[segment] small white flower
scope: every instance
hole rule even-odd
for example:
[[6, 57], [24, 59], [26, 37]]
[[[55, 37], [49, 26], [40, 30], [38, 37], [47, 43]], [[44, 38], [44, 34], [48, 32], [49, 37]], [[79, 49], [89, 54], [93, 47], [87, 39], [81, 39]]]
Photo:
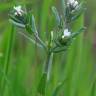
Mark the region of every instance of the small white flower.
[[79, 1], [73, 0], [68, 0], [68, 4], [74, 7], [74, 8], [77, 7], [79, 3], [77, 2]]
[[22, 10], [20, 5], [15, 7], [14, 5], [14, 10], [17, 11], [13, 14], [18, 15], [22, 16], [23, 15], [21, 14], [25, 12]]
[[62, 38], [67, 37], [69, 37], [71, 34], [72, 33], [67, 30], [69, 29], [65, 29], [64, 32], [63, 36], [62, 37]]

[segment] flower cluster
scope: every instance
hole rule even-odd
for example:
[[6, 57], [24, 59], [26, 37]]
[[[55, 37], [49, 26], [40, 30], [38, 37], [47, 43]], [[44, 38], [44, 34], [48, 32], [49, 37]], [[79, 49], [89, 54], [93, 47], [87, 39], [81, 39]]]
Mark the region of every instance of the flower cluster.
[[[37, 34], [39, 33], [36, 27], [35, 20], [35, 19], [32, 13], [23, 11], [21, 6], [20, 5], [18, 6], [14, 6], [12, 13], [13, 11], [13, 13], [9, 15], [10, 17], [10, 21], [15, 25], [21, 28], [22, 28], [26, 29], [27, 33], [25, 34], [24, 32], [20, 33], [24, 35], [22, 36], [24, 36], [33, 43], [36, 43], [37, 46], [44, 49], [46, 53], [47, 57], [47, 59], [44, 72], [42, 77], [38, 86], [38, 93], [43, 96], [45, 96], [46, 82], [49, 78], [48, 79], [50, 72], [50, 70], [52, 62], [53, 53], [56, 53], [68, 50], [72, 43], [74, 39], [78, 35], [86, 29], [84, 27], [79, 29], [77, 32], [73, 32], [72, 28], [71, 30], [71, 25], [74, 20], [78, 19], [79, 15], [80, 17], [83, 11], [84, 7], [82, 5], [84, 4], [80, 4], [75, 0], [68, 0], [68, 3], [65, 2], [63, 3], [67, 5], [62, 7], [64, 8], [64, 12], [63, 16], [59, 14], [56, 8], [54, 7], [52, 7], [52, 10], [56, 20], [56, 24], [54, 28], [56, 28], [51, 31], [52, 32], [49, 32], [48, 36], [47, 41], [43, 41], [41, 37]], [[44, 90], [42, 90], [43, 87]], [[41, 87], [42, 85], [42, 88]]]
[[68, 0], [68, 3], [67, 3], [71, 8], [76, 9], [74, 8], [78, 7], [79, 4], [78, 1], [74, 0]]
[[12, 11], [9, 15], [10, 17], [10, 21], [19, 27], [25, 28], [28, 22], [27, 21], [27, 13], [23, 10], [21, 5], [17, 5], [19, 6], [14, 6]]
[[21, 17], [24, 12], [21, 8], [20, 4], [19, 6], [14, 6], [15, 13], [13, 13], [17, 16], [20, 15]]
[[[42, 41], [42, 39], [38, 36], [38, 32], [36, 27], [35, 20], [34, 16], [29, 12], [25, 12], [20, 5], [18, 6], [14, 6], [13, 9], [13, 14], [10, 14], [10, 18], [12, 22], [13, 23], [19, 27], [24, 28], [26, 29], [28, 33], [32, 33], [34, 34], [33, 38], [30, 39], [35, 39], [30, 41], [35, 42], [36, 38], [38, 41], [38, 45], [43, 46], [44, 49], [48, 50], [48, 49], [52, 52], [54, 53], [57, 52], [65, 51], [69, 47], [72, 42], [73, 38], [75, 38], [79, 33], [80, 35], [80, 32], [84, 31], [84, 28], [79, 28], [81, 29], [76, 32], [72, 32], [71, 28], [70, 27], [71, 22], [72, 22], [77, 19], [78, 19], [79, 15], [80, 17], [81, 15], [84, 10], [83, 3], [80, 3], [79, 5], [78, 1], [74, 0], [68, 0], [65, 7], [64, 12], [64, 16], [60, 15], [59, 14], [56, 8], [54, 7], [52, 7], [52, 10], [56, 19], [56, 26], [58, 30], [54, 30], [57, 32], [52, 31], [51, 33], [50, 31], [51, 40], [49, 37], [49, 41], [48, 39], [47, 43]], [[63, 17], [65, 18], [62, 18]], [[47, 48], [48, 47], [50, 48]]]

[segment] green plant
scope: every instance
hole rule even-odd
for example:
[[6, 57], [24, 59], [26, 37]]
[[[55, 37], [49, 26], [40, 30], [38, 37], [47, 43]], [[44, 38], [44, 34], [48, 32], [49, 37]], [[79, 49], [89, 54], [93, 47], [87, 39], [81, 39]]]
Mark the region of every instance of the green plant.
[[[21, 8], [21, 6], [14, 7], [14, 10], [9, 14], [10, 18], [10, 21], [17, 26], [22, 28], [25, 29], [26, 29], [27, 33], [23, 33], [21, 32], [19, 33], [23, 35], [33, 43], [37, 43], [38, 47], [39, 47], [43, 48], [46, 54], [46, 61], [45, 68], [40, 81], [39, 86], [38, 84], [37, 94], [43, 95], [45, 96], [46, 88], [48, 81], [50, 78], [51, 67], [52, 65], [53, 54], [68, 50], [70, 47], [73, 41], [78, 35], [79, 34], [85, 30], [85, 27], [82, 26], [77, 32], [72, 32], [75, 31], [71, 28], [71, 24], [81, 16], [85, 9], [83, 5], [85, 4], [83, 2], [79, 3], [76, 1], [75, 0], [71, 1], [70, 0], [68, 1], [64, 1], [63, 4], [64, 4], [63, 7], [64, 15], [60, 15], [55, 7], [52, 7], [52, 10], [56, 20], [56, 24], [55, 29], [52, 30], [54, 31], [49, 32], [49, 36], [47, 41], [46, 42], [42, 41], [42, 40], [38, 33], [36, 26], [34, 17], [32, 13], [30, 12], [23, 11]], [[56, 90], [60, 89], [57, 86]], [[53, 96], [55, 96], [54, 94], [58, 94], [56, 93], [53, 94]], [[62, 82], [61, 85], [63, 84]]]

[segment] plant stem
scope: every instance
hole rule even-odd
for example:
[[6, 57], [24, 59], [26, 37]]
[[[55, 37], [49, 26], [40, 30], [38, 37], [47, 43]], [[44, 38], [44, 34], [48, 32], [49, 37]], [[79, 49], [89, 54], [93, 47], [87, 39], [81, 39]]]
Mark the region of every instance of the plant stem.
[[50, 76], [51, 67], [52, 67], [53, 53], [52, 52], [48, 52], [46, 63], [44, 72], [47, 74], [47, 80], [49, 80]]
[[[29, 28], [25, 29], [29, 32], [27, 33], [32, 33], [33, 32], [33, 35], [38, 42], [40, 46], [41, 45], [46, 51], [46, 48], [47, 50], [46, 45], [41, 39], [38, 35], [38, 32], [36, 30], [34, 33], [31, 27], [30, 26], [26, 26]], [[28, 39], [29, 39], [29, 38], [28, 37]], [[33, 40], [32, 39], [32, 41], [33, 41]]]
[[47, 55], [47, 60], [46, 60], [44, 72], [41, 78], [40, 82], [38, 86], [38, 94], [41, 96], [45, 96], [46, 92], [46, 88], [47, 82], [48, 82], [50, 78], [50, 74], [52, 63], [53, 57], [53, 53], [49, 51], [46, 52], [48, 52]]
[[43, 46], [37, 42], [35, 41], [37, 40], [35, 40], [29, 35], [22, 32], [17, 32], [20, 34], [26, 38], [26, 39], [30, 41], [34, 44], [37, 44], [38, 47], [42, 48]]
[[34, 32], [35, 39], [36, 38], [46, 51], [46, 46], [44, 42], [42, 41], [38, 35], [39, 34], [35, 34]]

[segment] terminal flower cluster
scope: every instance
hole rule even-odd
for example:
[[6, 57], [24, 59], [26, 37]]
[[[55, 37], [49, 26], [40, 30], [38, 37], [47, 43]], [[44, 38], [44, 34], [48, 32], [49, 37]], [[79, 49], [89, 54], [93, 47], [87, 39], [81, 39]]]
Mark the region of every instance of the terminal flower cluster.
[[17, 16], [20, 15], [21, 17], [24, 12], [22, 9], [21, 5], [17, 6], [14, 6], [15, 13], [13, 13]]

